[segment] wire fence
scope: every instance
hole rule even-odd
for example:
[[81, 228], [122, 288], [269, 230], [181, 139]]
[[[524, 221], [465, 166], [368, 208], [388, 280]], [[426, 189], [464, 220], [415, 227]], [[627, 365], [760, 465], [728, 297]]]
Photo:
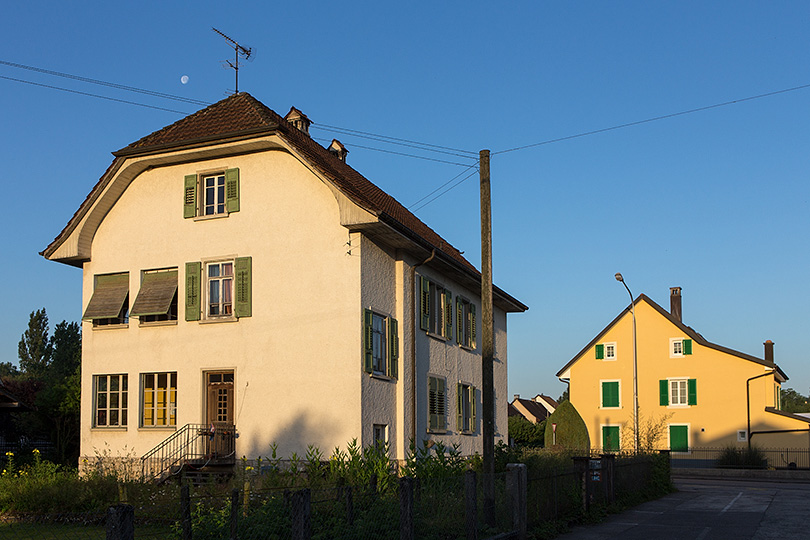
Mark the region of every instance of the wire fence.
[[750, 448], [746, 447], [736, 448], [729, 447], [719, 448], [691, 448], [686, 452], [671, 452], [671, 467], [680, 469], [687, 468], [714, 469], [730, 468], [743, 469], [763, 469], [810, 470], [810, 449], [782, 448], [765, 448], [754, 446]]

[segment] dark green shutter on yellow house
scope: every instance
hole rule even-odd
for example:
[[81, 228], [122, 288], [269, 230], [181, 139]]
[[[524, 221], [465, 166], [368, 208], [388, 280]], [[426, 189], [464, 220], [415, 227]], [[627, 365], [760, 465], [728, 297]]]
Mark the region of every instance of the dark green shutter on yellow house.
[[371, 310], [365, 308], [363, 316], [363, 343], [364, 355], [363, 368], [366, 373], [373, 373], [373, 334], [372, 329], [373, 315]]
[[389, 350], [388, 375], [393, 378], [398, 378], [398, 355], [399, 351], [398, 328], [397, 320], [389, 317], [388, 320], [388, 338]]
[[684, 339], [683, 342], [683, 354], [686, 355], [691, 355], [692, 353], [692, 340], [690, 339]]
[[184, 218], [191, 218], [196, 217], [198, 204], [197, 203], [197, 175], [186, 175], [184, 178]]
[[608, 452], [618, 451], [620, 447], [620, 439], [619, 441], [620, 433], [619, 426], [602, 426], [602, 450]]
[[230, 213], [240, 211], [240, 198], [239, 169], [236, 168], [225, 170], [226, 207], [226, 210]]
[[595, 347], [595, 359], [599, 360], [604, 359], [604, 344], [597, 344]]
[[697, 396], [696, 379], [688, 379], [687, 388], [688, 386], [688, 405], [697, 405]]
[[687, 452], [689, 448], [688, 445], [688, 426], [678, 425], [680, 426], [670, 426], [670, 450], [674, 452]]
[[252, 317], [252, 257], [241, 257], [235, 259], [235, 313], [236, 317]]
[[190, 262], [185, 264], [185, 321], [199, 321], [201, 317], [201, 262]]
[[669, 386], [669, 380], [659, 380], [659, 404], [662, 406], [669, 406], [669, 398], [668, 394]]
[[602, 407], [619, 407], [620, 402], [619, 397], [619, 381], [602, 382]]

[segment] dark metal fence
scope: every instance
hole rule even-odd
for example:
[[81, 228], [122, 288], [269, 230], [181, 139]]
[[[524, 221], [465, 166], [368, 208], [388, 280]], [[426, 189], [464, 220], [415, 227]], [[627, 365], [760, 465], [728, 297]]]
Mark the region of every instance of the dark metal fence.
[[753, 469], [791, 469], [806, 470], [810, 469], [810, 449], [797, 449], [752, 447], [750, 451], [747, 447], [733, 448], [692, 448], [687, 452], [671, 452], [671, 464], [673, 468], [687, 468], [716, 469], [720, 468]]

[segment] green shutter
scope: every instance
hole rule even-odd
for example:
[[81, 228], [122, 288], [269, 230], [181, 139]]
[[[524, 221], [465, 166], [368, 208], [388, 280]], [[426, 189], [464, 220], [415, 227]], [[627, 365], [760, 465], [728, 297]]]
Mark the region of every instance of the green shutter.
[[659, 404], [662, 406], [669, 406], [669, 398], [668, 394], [669, 386], [669, 380], [659, 380]]
[[619, 381], [613, 382], [602, 382], [602, 407], [619, 407]]
[[597, 344], [595, 347], [595, 358], [598, 360], [604, 359], [604, 344]]
[[465, 324], [463, 314], [463, 307], [460, 296], [456, 296], [456, 340], [460, 345], [463, 341], [464, 326]]
[[442, 430], [447, 430], [446, 397], [446, 381], [443, 379], [437, 379], [437, 399], [439, 407], [438, 412], [438, 428]]
[[470, 302], [470, 343], [467, 344], [472, 348], [476, 348], [477, 340], [477, 333], [476, 312], [475, 305]]
[[191, 218], [196, 217], [198, 204], [197, 203], [197, 175], [186, 175], [184, 178], [184, 218]]
[[185, 267], [186, 280], [185, 295], [185, 321], [199, 321], [201, 317], [201, 276], [202, 264], [199, 262], [188, 262]]
[[389, 352], [388, 375], [393, 378], [398, 378], [399, 339], [398, 341], [398, 324], [396, 319], [388, 317], [388, 334]]
[[373, 369], [373, 343], [372, 322], [373, 316], [371, 310], [365, 308], [363, 319], [363, 341], [364, 359], [363, 368], [366, 373], [372, 373]]
[[470, 386], [470, 402], [472, 414], [471, 415], [471, 424], [469, 428], [471, 432], [475, 431], [477, 424], [476, 394], [474, 386]]
[[429, 429], [438, 429], [438, 415], [436, 412], [438, 408], [437, 401], [437, 379], [433, 377], [428, 377], [428, 401], [429, 423]]
[[697, 394], [696, 379], [688, 379], [688, 405], [697, 405]]
[[683, 354], [686, 355], [691, 355], [692, 353], [692, 340], [690, 339], [684, 339], [683, 342]]
[[688, 452], [688, 426], [670, 426], [670, 450], [676, 452]]
[[608, 452], [614, 452], [619, 450], [620, 446], [620, 442], [619, 437], [620, 437], [619, 426], [602, 426], [602, 450]]
[[228, 213], [240, 211], [240, 202], [239, 197], [240, 193], [239, 176], [239, 169], [237, 168], [225, 170], [226, 207]]
[[252, 257], [241, 257], [235, 259], [235, 313], [236, 317], [252, 317]]
[[429, 329], [430, 311], [430, 295], [429, 286], [430, 282], [424, 276], [420, 276], [421, 301], [420, 320], [420, 328], [426, 331]]
[[457, 385], [457, 431], [462, 432], [465, 428], [463, 422], [463, 386], [460, 382]]
[[444, 294], [444, 336], [448, 339], [452, 339], [452, 309], [453, 305], [452, 300], [452, 293], [448, 290], [445, 289]]

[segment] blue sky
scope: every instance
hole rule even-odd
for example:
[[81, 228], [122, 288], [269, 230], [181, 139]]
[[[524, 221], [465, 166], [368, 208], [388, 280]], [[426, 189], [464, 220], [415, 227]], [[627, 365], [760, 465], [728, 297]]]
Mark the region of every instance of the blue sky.
[[[791, 378], [787, 385], [807, 394], [810, 382], [803, 345], [808, 333], [808, 281], [810, 88], [513, 152], [495, 152], [655, 117], [810, 84], [810, 5], [806, 2], [509, 2], [506, 8], [491, 2], [218, 2], [63, 3], [31, 1], [6, 5], [2, 60], [215, 103], [233, 89], [233, 73], [220, 65], [233, 54], [212, 25], [256, 50], [255, 60], [240, 71], [240, 87], [283, 115], [294, 104], [315, 122], [478, 152], [482, 147], [492, 150], [494, 273], [496, 283], [531, 307], [527, 313], [509, 316], [509, 395], [560, 394], [564, 388], [554, 375], [630, 301], [613, 273], [621, 271], [634, 294], [645, 293], [666, 308], [670, 286], [682, 286], [684, 321], [713, 342], [761, 357], [764, 340], [774, 340], [776, 360]], [[2, 272], [7, 308], [0, 313], [0, 361], [17, 361], [17, 345], [31, 311], [45, 306], [52, 322], [81, 319], [80, 270], [44, 260], [38, 253], [55, 237], [111, 162], [110, 152], [179, 119], [181, 115], [0, 79], [0, 160], [6, 167], [9, 204], [1, 215], [7, 259]], [[408, 207], [463, 171], [465, 167], [363, 149], [359, 145], [472, 164], [473, 160], [415, 150], [313, 129], [315, 138], [339, 138], [350, 149], [349, 163]], [[477, 174], [415, 213], [478, 264], [481, 260]], [[192, 113], [198, 107], [0, 65], [0, 75]]]

